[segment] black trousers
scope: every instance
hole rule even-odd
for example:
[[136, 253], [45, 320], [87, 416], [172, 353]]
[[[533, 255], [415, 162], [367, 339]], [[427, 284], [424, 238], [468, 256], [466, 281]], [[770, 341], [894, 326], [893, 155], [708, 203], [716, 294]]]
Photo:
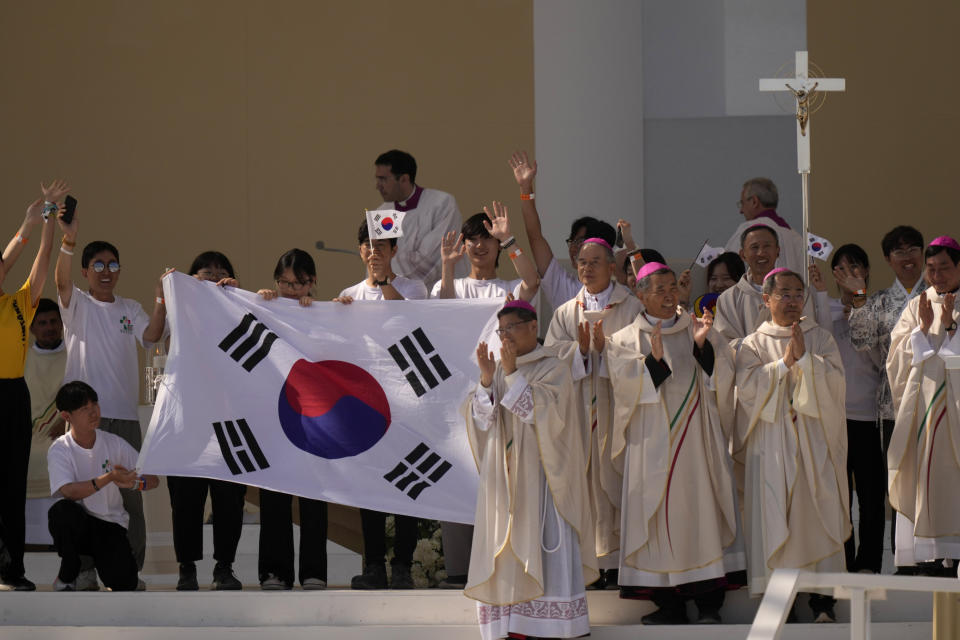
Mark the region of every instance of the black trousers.
[[853, 534], [845, 543], [845, 552], [848, 571], [854, 572], [866, 569], [877, 573], [881, 571], [885, 522], [886, 467], [880, 431], [876, 422], [857, 421], [847, 419], [848, 446], [847, 467], [848, 486], [852, 496], [855, 482], [860, 519], [856, 545]]
[[[361, 509], [361, 520], [364, 545], [364, 560], [365, 566], [377, 564], [384, 565], [386, 554], [386, 513], [369, 510]], [[394, 515], [395, 522], [394, 557], [392, 563], [410, 568], [412, 561], [412, 556], [419, 538], [418, 519], [408, 516]]]
[[707, 579], [674, 587], [652, 588], [650, 599], [661, 609], [671, 612], [680, 612], [685, 613], [685, 601], [692, 598], [701, 613], [712, 612], [719, 612], [725, 600], [726, 581], [717, 579]]
[[[887, 454], [895, 423], [893, 420], [881, 420], [883, 455], [885, 469], [887, 462]], [[896, 546], [895, 541], [896, 515], [896, 511], [891, 508], [891, 520], [890, 535], [891, 551], [895, 551]], [[885, 483], [885, 494], [889, 500], [888, 488]]]
[[58, 576], [62, 582], [74, 582], [81, 570], [81, 555], [92, 556], [100, 578], [105, 585], [115, 591], [131, 591], [136, 589], [138, 582], [137, 565], [128, 538], [126, 529], [118, 524], [99, 519], [87, 513], [79, 503], [63, 499], [55, 503], [48, 512], [48, 525], [58, 554], [61, 558], [61, 565]]
[[[258, 571], [261, 583], [272, 573], [289, 585], [295, 582], [292, 513], [292, 495], [260, 489], [261, 526], [259, 544]], [[300, 584], [310, 578], [327, 579], [327, 550], [328, 506], [324, 501], [298, 497], [300, 516], [300, 539], [299, 572]]]
[[203, 514], [208, 491], [211, 499], [213, 519], [213, 557], [218, 562], [233, 563], [241, 534], [246, 486], [226, 481], [203, 478], [168, 476], [167, 481], [172, 510], [173, 540], [177, 561], [181, 563], [194, 562], [203, 558]]
[[0, 379], [0, 465], [0, 536], [10, 555], [10, 564], [3, 568], [3, 578], [17, 578], [24, 575], [23, 557], [25, 534], [25, 511], [27, 476], [32, 431], [30, 394], [23, 378], [10, 379]]

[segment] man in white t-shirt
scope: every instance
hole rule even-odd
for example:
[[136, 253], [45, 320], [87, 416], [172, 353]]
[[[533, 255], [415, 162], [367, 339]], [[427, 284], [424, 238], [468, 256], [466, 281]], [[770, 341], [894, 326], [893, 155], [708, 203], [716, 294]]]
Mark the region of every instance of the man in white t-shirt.
[[73, 381], [64, 385], [57, 393], [56, 406], [70, 429], [53, 443], [47, 453], [49, 478], [52, 496], [62, 498], [50, 508], [48, 516], [50, 532], [61, 561], [61, 566], [53, 586], [55, 591], [74, 591], [81, 566], [80, 554], [93, 556], [95, 569], [104, 584], [114, 591], [135, 590], [138, 585], [137, 565], [126, 534], [129, 520], [119, 488], [141, 491], [155, 488], [160, 483], [154, 475], [138, 476], [134, 469], [138, 455], [135, 449], [119, 436], [98, 430], [100, 411], [97, 394], [93, 388], [81, 381]]
[[[410, 279], [394, 274], [391, 260], [398, 254], [397, 238], [376, 240], [370, 243], [366, 221], [361, 224], [358, 234], [360, 255], [367, 269], [367, 278], [356, 285], [343, 290], [333, 301], [348, 304], [356, 300], [370, 301], [416, 299], [427, 299], [427, 291], [423, 281]], [[351, 584], [352, 589], [386, 589], [388, 585], [385, 562], [386, 552], [385, 513], [365, 509], [361, 509], [361, 523], [364, 542], [364, 573], [353, 577]], [[417, 518], [395, 514], [395, 556], [392, 561], [392, 571], [389, 586], [393, 589], [413, 589], [413, 582], [410, 572], [412, 557], [419, 535]]]
[[[67, 351], [67, 362], [64, 381], [82, 380], [98, 390], [103, 417], [100, 423], [101, 431], [117, 434], [137, 450], [141, 447], [141, 433], [138, 415], [139, 381], [138, 347], [163, 339], [165, 326], [165, 309], [161, 281], [156, 282], [155, 303], [151, 316], [146, 314], [139, 302], [113, 295], [120, 276], [119, 252], [111, 243], [95, 240], [84, 247], [81, 260], [81, 273], [87, 284], [86, 292], [74, 286], [71, 279], [72, 259], [77, 237], [79, 212], [68, 225], [59, 220], [64, 236], [57, 263], [55, 274]], [[141, 495], [134, 491], [123, 491], [124, 505], [131, 517], [128, 532], [138, 567], [142, 568], [146, 545], [146, 533]]]
[[[445, 192], [421, 187], [416, 184], [417, 165], [413, 156], [406, 152], [394, 149], [381, 154], [375, 161], [376, 187], [384, 202], [377, 209], [392, 209], [406, 213], [403, 222], [403, 242], [395, 258], [395, 263], [400, 273], [409, 278], [422, 281], [429, 287], [440, 278], [441, 267], [440, 252], [441, 241], [445, 233], [457, 230], [461, 223], [461, 216], [453, 196]], [[465, 275], [465, 270], [461, 270], [457, 275]]]
[[355, 285], [344, 289], [334, 301], [348, 304], [354, 300], [385, 300], [424, 299], [428, 297], [426, 287], [422, 281], [398, 275], [393, 270], [392, 262], [398, 254], [399, 249], [397, 238], [376, 240], [370, 243], [367, 224], [364, 220], [359, 229], [358, 236], [360, 256], [366, 266], [367, 278]]

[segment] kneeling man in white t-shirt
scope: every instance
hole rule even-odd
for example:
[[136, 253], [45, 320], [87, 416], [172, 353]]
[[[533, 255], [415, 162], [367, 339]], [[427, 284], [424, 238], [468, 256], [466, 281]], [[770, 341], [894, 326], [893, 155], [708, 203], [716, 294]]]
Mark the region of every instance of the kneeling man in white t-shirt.
[[152, 475], [138, 476], [135, 470], [138, 452], [122, 438], [112, 433], [97, 431], [101, 415], [96, 391], [83, 381], [71, 381], [61, 387], [56, 396], [56, 407], [70, 429], [53, 443], [47, 453], [48, 469], [52, 496], [62, 498], [50, 508], [48, 516], [50, 532], [61, 561], [61, 567], [53, 586], [55, 591], [74, 591], [81, 564], [80, 554], [92, 556], [101, 581], [114, 591], [135, 590], [138, 584], [137, 565], [127, 537], [128, 518], [119, 489], [149, 490], [158, 486], [158, 478]]

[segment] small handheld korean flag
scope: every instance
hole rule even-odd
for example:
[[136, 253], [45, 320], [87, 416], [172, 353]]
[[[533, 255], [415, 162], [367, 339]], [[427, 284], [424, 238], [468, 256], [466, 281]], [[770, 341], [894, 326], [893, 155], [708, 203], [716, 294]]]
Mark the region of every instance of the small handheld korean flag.
[[715, 259], [724, 252], [724, 248], [719, 248], [711, 246], [705, 241], [695, 261], [698, 266], [705, 268]]
[[376, 240], [402, 237], [402, 220], [405, 213], [394, 210], [373, 210], [366, 212], [368, 228], [369, 234], [371, 241]]
[[834, 246], [827, 239], [820, 237], [808, 232], [808, 254], [812, 257], [825, 261], [832, 251]]

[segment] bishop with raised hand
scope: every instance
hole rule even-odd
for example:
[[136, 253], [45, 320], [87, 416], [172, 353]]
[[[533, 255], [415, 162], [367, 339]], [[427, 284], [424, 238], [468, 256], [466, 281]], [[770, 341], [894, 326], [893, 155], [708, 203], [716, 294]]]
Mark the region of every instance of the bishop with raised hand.
[[728, 342], [712, 329], [712, 314], [707, 310], [702, 319], [679, 311], [677, 277], [666, 264], [648, 262], [638, 273], [637, 289], [646, 309], [631, 324], [610, 336], [606, 350], [607, 366], [613, 387], [615, 406], [612, 434], [612, 454], [617, 468], [623, 472], [620, 584], [652, 588], [652, 598], [659, 610], [642, 618], [643, 624], [685, 624], [687, 620], [685, 600], [693, 597], [698, 608], [698, 624], [718, 623], [726, 589], [725, 574], [744, 569], [743, 546], [734, 544], [738, 527], [731, 462], [723, 428], [732, 426], [733, 355]]

